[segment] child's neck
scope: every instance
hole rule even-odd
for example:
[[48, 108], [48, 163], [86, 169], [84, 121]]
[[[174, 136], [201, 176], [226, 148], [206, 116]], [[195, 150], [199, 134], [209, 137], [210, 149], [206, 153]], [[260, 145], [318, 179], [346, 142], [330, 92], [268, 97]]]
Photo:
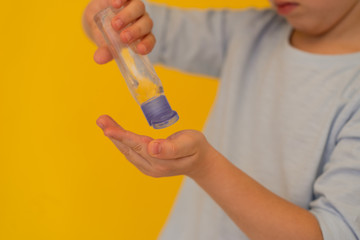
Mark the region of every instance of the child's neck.
[[360, 9], [355, 9], [355, 13], [337, 24], [325, 32], [317, 35], [304, 33], [296, 30], [296, 28], [293, 32], [290, 39], [291, 43], [294, 47], [307, 52], [318, 54], [329, 54], [327, 55], [346, 54], [360, 52]]
[[308, 36], [294, 30], [294, 31], [291, 37], [291, 45], [298, 49], [308, 52], [316, 54], [325, 54], [329, 55], [346, 54], [360, 52], [360, 34], [357, 36], [351, 36], [341, 35], [332, 37], [320, 36]]

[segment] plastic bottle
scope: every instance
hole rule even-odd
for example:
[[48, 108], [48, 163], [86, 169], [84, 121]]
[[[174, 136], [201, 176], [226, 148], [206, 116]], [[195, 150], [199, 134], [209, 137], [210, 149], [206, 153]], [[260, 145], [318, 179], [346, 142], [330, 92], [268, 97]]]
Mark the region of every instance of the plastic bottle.
[[111, 21], [120, 10], [110, 7], [101, 11], [95, 15], [94, 19], [104, 38], [122, 74], [132, 95], [140, 106], [150, 126], [151, 126], [155, 129], [159, 129], [167, 127], [175, 123], [179, 118], [178, 114], [172, 110], [167, 100], [160, 80], [147, 56], [136, 54], [129, 45], [122, 43], [119, 37], [119, 33], [112, 28]]

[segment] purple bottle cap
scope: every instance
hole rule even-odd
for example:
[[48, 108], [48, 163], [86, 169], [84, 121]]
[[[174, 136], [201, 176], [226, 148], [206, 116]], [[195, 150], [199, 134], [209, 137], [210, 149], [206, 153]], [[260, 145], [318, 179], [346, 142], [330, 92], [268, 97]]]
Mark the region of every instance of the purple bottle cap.
[[165, 96], [163, 95], [142, 104], [141, 108], [150, 126], [151, 126], [155, 129], [159, 129], [167, 127], [175, 123], [179, 118], [177, 112], [173, 111], [170, 106]]

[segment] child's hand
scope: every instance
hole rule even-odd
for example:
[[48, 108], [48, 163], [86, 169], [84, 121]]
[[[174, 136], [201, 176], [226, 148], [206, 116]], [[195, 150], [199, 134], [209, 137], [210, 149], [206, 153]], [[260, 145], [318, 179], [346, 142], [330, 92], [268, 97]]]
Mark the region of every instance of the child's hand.
[[186, 175], [195, 179], [202, 176], [210, 166], [212, 162], [211, 159], [219, 153], [207, 142], [207, 140], [202, 133], [194, 130], [186, 130], [178, 132], [170, 136], [166, 139], [158, 139], [154, 140], [150, 137], [138, 135], [134, 133], [125, 130], [107, 115], [99, 117], [97, 121], [98, 126], [103, 130], [105, 135], [109, 138], [131, 163], [135, 165], [140, 171], [147, 175], [154, 177], [161, 177], [179, 175]]
[[[97, 44], [98, 48], [94, 55], [94, 59], [97, 63], [102, 64], [106, 63], [112, 60], [112, 56], [104, 40], [93, 19], [95, 14], [107, 7], [111, 6], [115, 8], [124, 7], [112, 21], [113, 30], [119, 31], [119, 38], [125, 43], [132, 43], [136, 41], [140, 41], [136, 45], [136, 51], [140, 54], [148, 54], [153, 48], [155, 44], [155, 37], [151, 32], [153, 24], [152, 20], [146, 12], [144, 3], [140, 0], [94, 0], [90, 2], [85, 10], [83, 18], [83, 27], [90, 38]], [[131, 26], [127, 27], [126, 26], [131, 23]]]

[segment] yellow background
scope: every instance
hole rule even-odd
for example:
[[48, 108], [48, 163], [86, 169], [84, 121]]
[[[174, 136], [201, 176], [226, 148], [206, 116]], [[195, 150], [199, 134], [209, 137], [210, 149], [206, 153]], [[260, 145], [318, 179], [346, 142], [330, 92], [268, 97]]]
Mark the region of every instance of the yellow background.
[[[154, 137], [165, 137], [176, 131], [189, 128], [201, 130], [214, 98], [217, 85], [217, 80], [196, 76], [192, 76], [158, 66], [156, 68], [172, 107], [180, 114], [180, 121], [170, 128], [163, 130], [152, 130], [147, 124], [139, 107], [132, 98], [114, 62], [103, 66], [94, 63], [92, 57], [95, 47], [85, 36], [81, 27], [81, 15], [88, 1], [83, 0], [77, 1], [72, 0], [54, 1], [35, 0], [21, 1], [3, 1], [1, 5], [0, 24], [0, 234], [0, 240], [25, 239], [47, 240], [60, 239], [156, 239], [168, 215], [182, 177], [154, 179], [143, 175], [127, 162], [95, 124], [97, 117], [102, 114], [109, 114], [127, 129]], [[158, 0], [171, 5], [186, 7], [225, 7], [238, 8], [253, 5], [261, 7], [268, 5], [265, 0], [248, 1], [188, 0]]]

